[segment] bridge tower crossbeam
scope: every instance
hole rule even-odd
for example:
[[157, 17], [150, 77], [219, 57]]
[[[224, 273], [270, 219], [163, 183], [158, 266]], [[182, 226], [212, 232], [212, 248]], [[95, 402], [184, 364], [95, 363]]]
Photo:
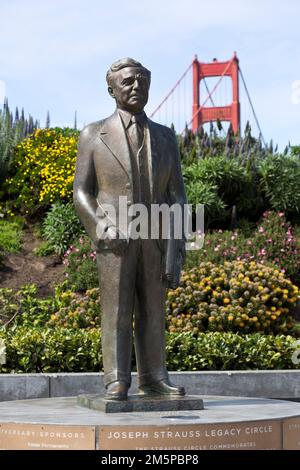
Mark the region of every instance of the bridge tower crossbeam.
[[[204, 123], [218, 120], [231, 122], [234, 133], [237, 133], [240, 129], [240, 113], [239, 90], [239, 62], [235, 52], [234, 55], [230, 61], [222, 62], [215, 60], [211, 63], [205, 63], [199, 62], [197, 56], [195, 58], [192, 64], [193, 74], [193, 95], [192, 118], [192, 128], [195, 133]], [[219, 106], [205, 107], [204, 105], [209, 99], [224, 76], [229, 76], [232, 80], [232, 104], [225, 106]], [[200, 81], [208, 77], [217, 77], [221, 77], [219, 81], [205, 101], [201, 107], [200, 103]]]

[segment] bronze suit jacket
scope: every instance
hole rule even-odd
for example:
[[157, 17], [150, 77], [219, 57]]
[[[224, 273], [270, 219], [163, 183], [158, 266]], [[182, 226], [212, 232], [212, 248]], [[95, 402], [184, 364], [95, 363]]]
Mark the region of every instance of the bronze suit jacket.
[[[119, 196], [127, 196], [129, 206], [133, 200], [133, 174], [131, 166], [130, 151], [124, 127], [117, 109], [114, 114], [106, 119], [90, 124], [83, 129], [80, 135], [74, 183], [74, 203], [78, 214], [87, 232], [96, 246], [105, 249], [103, 245], [99, 244], [99, 239], [96, 233], [97, 223], [104, 229], [111, 224], [104, 212], [100, 217], [96, 215], [97, 208], [103, 204], [112, 204], [118, 212]], [[148, 158], [150, 170], [151, 203], [158, 204], [166, 203], [170, 205], [177, 203], [181, 205], [186, 204], [186, 196], [182, 176], [178, 148], [175, 134], [171, 129], [147, 119], [150, 154]]]

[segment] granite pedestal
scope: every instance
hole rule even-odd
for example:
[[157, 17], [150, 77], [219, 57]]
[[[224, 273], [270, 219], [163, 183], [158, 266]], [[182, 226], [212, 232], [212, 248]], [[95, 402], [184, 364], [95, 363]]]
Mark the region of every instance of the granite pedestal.
[[116, 449], [171, 450], [186, 450], [190, 451], [217, 450], [300, 449], [300, 404], [286, 401], [254, 398], [203, 396], [204, 410], [191, 410], [106, 413], [77, 405], [77, 397], [38, 399], [4, 402], [0, 403], [0, 449], [28, 449], [32, 450], [53, 449], [95, 449], [112, 450]]

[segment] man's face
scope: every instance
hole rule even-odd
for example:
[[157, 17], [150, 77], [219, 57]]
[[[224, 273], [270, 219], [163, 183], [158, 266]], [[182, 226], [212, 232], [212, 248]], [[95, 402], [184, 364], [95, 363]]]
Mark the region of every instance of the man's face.
[[148, 100], [149, 87], [150, 85], [146, 74], [143, 69], [134, 67], [126, 67], [114, 73], [114, 81], [112, 87], [108, 88], [110, 95], [116, 99], [117, 107], [123, 110], [133, 113], [141, 112], [144, 108]]

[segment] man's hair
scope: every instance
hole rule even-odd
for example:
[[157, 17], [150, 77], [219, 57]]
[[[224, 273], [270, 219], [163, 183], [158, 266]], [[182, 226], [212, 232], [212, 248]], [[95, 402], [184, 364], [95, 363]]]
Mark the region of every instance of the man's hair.
[[131, 58], [126, 58], [120, 59], [112, 64], [106, 75], [106, 80], [109, 86], [113, 86], [113, 80], [114, 80], [113, 76], [114, 72], [116, 72], [126, 67], [134, 67], [143, 69], [147, 77], [150, 86], [151, 76], [151, 72], [146, 68], [139, 62]]

